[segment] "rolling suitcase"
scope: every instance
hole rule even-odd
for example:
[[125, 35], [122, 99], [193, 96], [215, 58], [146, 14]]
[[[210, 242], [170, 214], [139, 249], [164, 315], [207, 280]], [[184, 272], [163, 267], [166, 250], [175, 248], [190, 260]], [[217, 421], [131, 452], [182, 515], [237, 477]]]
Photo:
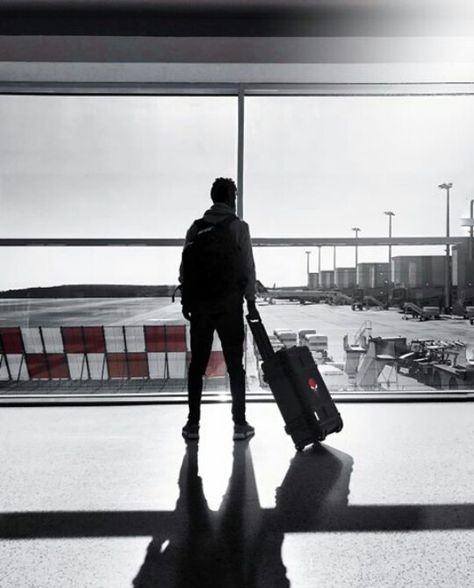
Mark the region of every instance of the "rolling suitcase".
[[261, 319], [251, 319], [247, 316], [247, 320], [263, 362], [262, 367], [265, 381], [268, 383], [285, 422], [285, 430], [292, 438], [297, 450], [301, 451], [307, 445], [324, 440], [327, 435], [334, 432], [339, 432], [343, 426], [342, 419], [319, 372], [318, 368], [307, 346], [284, 348], [274, 351]]

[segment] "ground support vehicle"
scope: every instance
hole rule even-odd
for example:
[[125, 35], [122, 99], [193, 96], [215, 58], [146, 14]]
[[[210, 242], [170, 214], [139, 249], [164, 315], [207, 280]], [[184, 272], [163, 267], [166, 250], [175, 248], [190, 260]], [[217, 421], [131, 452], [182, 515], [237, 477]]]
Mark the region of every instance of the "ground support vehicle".
[[398, 371], [412, 377], [422, 384], [437, 389], [458, 389], [474, 387], [474, 349], [460, 341], [453, 341], [449, 342], [430, 339], [418, 339], [411, 341], [408, 352], [401, 355], [398, 360]]
[[440, 320], [440, 311], [439, 307], [435, 306], [425, 306], [421, 307], [416, 304], [412, 302], [405, 302], [403, 305], [403, 314], [402, 318], [406, 320], [411, 314], [412, 318], [417, 318], [421, 321], [432, 319]]
[[469, 321], [471, 325], [474, 325], [474, 306], [466, 306], [466, 317]]

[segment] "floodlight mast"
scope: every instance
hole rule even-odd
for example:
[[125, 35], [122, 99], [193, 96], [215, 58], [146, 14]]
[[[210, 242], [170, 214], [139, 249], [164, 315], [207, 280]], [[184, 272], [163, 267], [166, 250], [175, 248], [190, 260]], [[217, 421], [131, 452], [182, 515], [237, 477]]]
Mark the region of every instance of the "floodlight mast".
[[[392, 275], [392, 246], [393, 245], [389, 244], [388, 249], [388, 259], [389, 267], [388, 276], [389, 288], [390, 288], [393, 282]], [[388, 235], [391, 240], [392, 236], [392, 218], [396, 214], [392, 211], [384, 211], [384, 214], [388, 216], [389, 218], [389, 230]]]
[[356, 287], [358, 284], [357, 276], [358, 256], [358, 233], [362, 230], [358, 227], [353, 227], [351, 230], [355, 232], [355, 240], [356, 238], [355, 245], [355, 279]]
[[[444, 295], [445, 301], [445, 312], [448, 312], [450, 307], [450, 297], [451, 289], [450, 282], [451, 284], [450, 275], [450, 247], [448, 241], [446, 244], [445, 273]], [[453, 186], [452, 182], [446, 182], [437, 186], [441, 189], [446, 190], [446, 237], [449, 238], [450, 234], [450, 190]]]

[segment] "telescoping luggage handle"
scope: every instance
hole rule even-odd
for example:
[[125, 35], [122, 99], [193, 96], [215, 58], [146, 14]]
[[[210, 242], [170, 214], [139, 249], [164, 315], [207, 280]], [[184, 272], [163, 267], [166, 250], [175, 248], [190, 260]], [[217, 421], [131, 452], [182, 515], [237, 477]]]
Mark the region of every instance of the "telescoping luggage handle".
[[260, 318], [256, 319], [250, 318], [250, 315], [246, 315], [246, 318], [260, 353], [262, 360], [265, 361], [273, 356], [275, 352], [272, 346], [269, 338], [265, 328]]

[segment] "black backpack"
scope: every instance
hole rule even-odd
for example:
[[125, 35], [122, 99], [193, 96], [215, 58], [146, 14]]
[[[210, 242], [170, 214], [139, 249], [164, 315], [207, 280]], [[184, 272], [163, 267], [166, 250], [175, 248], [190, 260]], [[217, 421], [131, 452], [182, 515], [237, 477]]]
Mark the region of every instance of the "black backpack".
[[201, 302], [215, 302], [223, 299], [235, 293], [243, 293], [242, 264], [240, 249], [233, 234], [228, 227], [238, 218], [233, 215], [227, 217], [221, 222], [214, 224], [201, 219], [195, 221], [196, 234], [183, 250], [182, 259], [182, 301], [184, 305], [190, 305]]

